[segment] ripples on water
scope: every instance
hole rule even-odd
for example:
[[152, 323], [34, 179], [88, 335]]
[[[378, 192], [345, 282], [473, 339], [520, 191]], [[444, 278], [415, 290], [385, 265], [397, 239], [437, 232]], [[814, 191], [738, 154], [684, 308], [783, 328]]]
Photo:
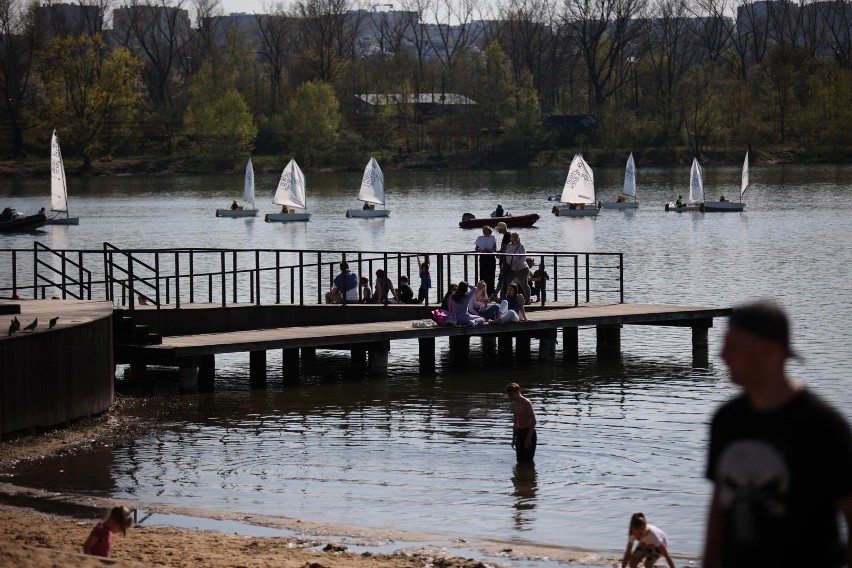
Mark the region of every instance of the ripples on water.
[[[18, 472], [19, 483], [136, 499], [148, 506], [164, 504], [284, 516], [460, 536], [575, 546], [620, 555], [630, 514], [641, 509], [668, 533], [674, 553], [692, 557], [700, 552], [709, 485], [703, 478], [707, 424], [714, 408], [733, 393], [717, 355], [724, 323], [710, 330], [710, 357], [692, 359], [689, 329], [627, 327], [622, 332], [622, 359], [599, 363], [594, 356], [594, 330], [581, 331], [581, 362], [577, 365], [538, 363], [502, 365], [474, 339], [466, 367], [450, 363], [445, 342], [439, 341], [436, 374], [419, 375], [416, 342], [393, 343], [387, 381], [351, 377], [345, 352], [321, 352], [305, 386], [282, 388], [280, 352], [269, 352], [269, 389], [247, 390], [248, 355], [217, 356], [217, 393], [178, 397], [169, 381], [138, 412], [157, 427], [127, 447], [103, 449], [90, 456], [53, 459]], [[544, 197], [559, 190], [565, 172], [387, 174], [392, 215], [384, 221], [344, 220], [341, 211], [354, 203], [342, 187], [357, 187], [358, 175], [309, 175], [309, 202], [315, 218], [307, 225], [289, 226], [212, 218], [212, 209], [227, 203], [241, 180], [214, 178], [71, 180], [71, 205], [82, 218], [80, 227], [51, 227], [39, 239], [49, 246], [98, 248], [104, 239], [124, 247], [210, 246], [344, 248], [351, 250], [466, 250], [478, 233], [455, 228], [463, 210], [483, 214], [500, 202], [510, 211], [540, 211], [539, 228], [521, 232], [529, 250], [625, 251], [626, 301], [725, 306], [757, 296], [777, 297], [793, 315], [795, 346], [806, 358], [791, 365], [791, 372], [851, 416], [848, 333], [850, 284], [848, 276], [850, 220], [843, 198], [852, 168], [753, 167], [745, 214], [665, 214], [661, 205], [685, 191], [688, 170], [639, 170], [641, 209], [634, 213], [603, 211], [597, 220], [554, 219]], [[511, 421], [502, 386], [519, 380], [534, 403], [540, 423], [540, 445], [534, 467], [518, 467], [509, 444]], [[44, 204], [34, 180], [0, 189], [4, 203], [28, 211]], [[734, 168], [708, 168], [708, 197], [719, 188], [731, 197], [740, 175]], [[615, 193], [621, 172], [603, 169], [595, 173], [602, 196]], [[1, 246], [31, 247], [33, 236], [5, 238]], [[257, 176], [271, 191], [278, 176]]]

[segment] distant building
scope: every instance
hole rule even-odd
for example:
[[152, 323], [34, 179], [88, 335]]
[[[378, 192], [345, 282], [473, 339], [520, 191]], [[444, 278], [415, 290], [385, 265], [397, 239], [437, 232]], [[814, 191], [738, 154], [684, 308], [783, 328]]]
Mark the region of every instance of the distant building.
[[56, 37], [60, 37], [86, 35], [92, 36], [104, 30], [105, 7], [77, 4], [68, 4], [60, 3], [36, 6], [36, 13], [40, 20], [44, 22], [45, 26], [46, 39], [50, 40]]
[[188, 42], [191, 36], [191, 30], [189, 14], [187, 10], [168, 7], [141, 5], [113, 9], [113, 32], [114, 40], [120, 45], [126, 45], [137, 54], [142, 45], [159, 45], [176, 42], [179, 46]]
[[467, 109], [477, 104], [473, 99], [457, 93], [426, 93], [405, 95], [399, 94], [381, 94], [369, 93], [356, 96], [356, 107], [359, 112], [370, 113], [375, 113], [382, 107], [403, 104], [413, 105], [420, 112], [421, 116], [451, 114]]

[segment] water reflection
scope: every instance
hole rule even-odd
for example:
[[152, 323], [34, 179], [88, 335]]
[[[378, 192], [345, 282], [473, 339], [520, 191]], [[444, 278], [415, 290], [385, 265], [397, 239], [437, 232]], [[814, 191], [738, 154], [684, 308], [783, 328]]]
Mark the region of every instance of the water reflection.
[[516, 530], [528, 530], [528, 525], [532, 524], [531, 513], [536, 507], [536, 499], [538, 491], [537, 476], [534, 462], [527, 462], [523, 463], [516, 463], [513, 468], [512, 475], [512, 481], [514, 488], [512, 495], [516, 499], [513, 506], [515, 511], [513, 518], [514, 524]]

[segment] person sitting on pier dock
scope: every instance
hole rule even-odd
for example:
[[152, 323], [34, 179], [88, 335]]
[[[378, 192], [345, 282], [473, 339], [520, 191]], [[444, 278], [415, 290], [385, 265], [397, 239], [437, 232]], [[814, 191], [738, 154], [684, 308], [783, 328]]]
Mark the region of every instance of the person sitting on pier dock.
[[499, 323], [508, 323], [522, 321], [527, 321], [524, 307], [525, 301], [525, 297], [519, 293], [517, 284], [513, 283], [508, 287], [506, 298], [500, 304], [498, 316]]
[[475, 294], [475, 290], [470, 288], [466, 282], [460, 281], [455, 292], [449, 299], [448, 304], [448, 323], [452, 324], [476, 326], [484, 324], [486, 320], [471, 310], [471, 302]]
[[400, 302], [400, 303], [407, 304], [420, 303], [414, 300], [414, 293], [409, 284], [408, 276], [402, 275], [399, 278], [399, 283], [397, 289], [397, 296]]
[[470, 303], [470, 307], [473, 312], [487, 320], [495, 320], [499, 311], [499, 304], [489, 302], [489, 295], [487, 291], [487, 284], [484, 280], [480, 280], [477, 284], [475, 293]]
[[450, 284], [447, 292], [444, 296], [439, 307], [444, 310], [448, 310], [449, 306], [450, 298], [454, 295], [458, 288], [457, 284]]
[[372, 303], [373, 299], [372, 298], [373, 293], [370, 285], [369, 280], [366, 276], [362, 276], [359, 281], [359, 303]]
[[342, 261], [339, 266], [341, 271], [333, 280], [331, 288], [325, 297], [326, 303], [333, 304], [344, 303], [344, 293], [346, 302], [358, 302], [358, 277], [349, 270], [349, 266], [346, 261]]
[[392, 304], [399, 303], [396, 290], [394, 288], [390, 279], [386, 277], [386, 272], [382, 269], [378, 269], [376, 272], [375, 288], [373, 296], [373, 303], [382, 304]]

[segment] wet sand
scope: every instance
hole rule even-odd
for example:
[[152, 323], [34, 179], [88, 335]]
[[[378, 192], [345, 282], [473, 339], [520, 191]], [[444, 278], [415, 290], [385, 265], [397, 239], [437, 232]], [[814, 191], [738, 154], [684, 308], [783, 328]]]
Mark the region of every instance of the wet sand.
[[[367, 529], [283, 518], [253, 517], [196, 511], [159, 509], [160, 513], [175, 513], [249, 523], [292, 531], [294, 536], [274, 537], [244, 536], [219, 532], [148, 525], [142, 522], [130, 528], [126, 536], [114, 535], [109, 565], [124, 567], [163, 566], [204, 566], [212, 568], [258, 568], [270, 566], [308, 568], [337, 567], [370, 568], [441, 566], [452, 568], [508, 565], [516, 558], [546, 559], [568, 563], [609, 564], [614, 559], [604, 559], [595, 554], [577, 550], [535, 548], [497, 542], [473, 542], [436, 536]], [[17, 462], [50, 455], [83, 451], [89, 445], [113, 444], [138, 434], [141, 426], [123, 412], [124, 403], [119, 398], [111, 411], [100, 417], [80, 421], [69, 428], [32, 436], [21, 437], [0, 443], [0, 566], [39, 568], [47, 566], [71, 566], [86, 568], [104, 566], [104, 560], [80, 554], [82, 545], [94, 525], [111, 506], [118, 504], [108, 500], [29, 489], [2, 483], [3, 477]], [[477, 551], [472, 559], [453, 554], [454, 548]], [[358, 552], [364, 548], [380, 548], [388, 553]], [[136, 508], [136, 503], [123, 503]]]

